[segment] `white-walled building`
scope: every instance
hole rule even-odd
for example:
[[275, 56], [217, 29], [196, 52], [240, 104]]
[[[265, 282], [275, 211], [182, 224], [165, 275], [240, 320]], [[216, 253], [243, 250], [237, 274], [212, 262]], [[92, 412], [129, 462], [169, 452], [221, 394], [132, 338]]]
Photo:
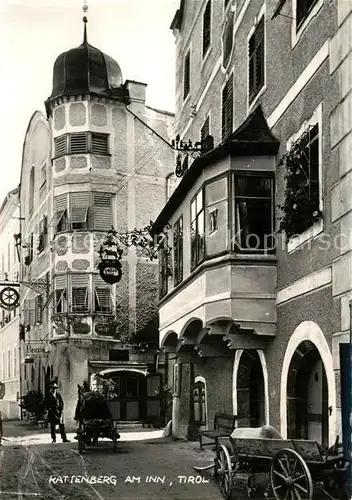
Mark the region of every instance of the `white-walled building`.
[[0, 290], [0, 380], [3, 385], [0, 394], [0, 409], [3, 419], [17, 418], [19, 414], [18, 400], [20, 393], [19, 333], [19, 307], [7, 308], [6, 304], [13, 300], [16, 305], [16, 290], [18, 290], [18, 284], [13, 285], [18, 281], [18, 276], [19, 262], [17, 252], [16, 242], [14, 235], [19, 234], [19, 191], [17, 187], [7, 195], [0, 209], [0, 260], [1, 258]]

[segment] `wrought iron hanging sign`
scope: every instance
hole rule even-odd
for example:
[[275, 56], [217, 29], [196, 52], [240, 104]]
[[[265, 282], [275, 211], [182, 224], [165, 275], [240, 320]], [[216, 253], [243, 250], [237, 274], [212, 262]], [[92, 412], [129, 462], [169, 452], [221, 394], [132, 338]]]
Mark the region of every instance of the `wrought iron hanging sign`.
[[[208, 135], [203, 139], [194, 143], [190, 140], [186, 141], [181, 140], [179, 135], [177, 135], [175, 140], [171, 142], [172, 146], [176, 151], [180, 151], [190, 156], [195, 159], [209, 151], [214, 148], [214, 140], [212, 135]], [[176, 168], [175, 173], [177, 177], [182, 177], [185, 173], [188, 168], [188, 161], [181, 162], [180, 156], [178, 156], [176, 164]]]
[[113, 230], [110, 230], [107, 235], [105, 239], [102, 243], [99, 250], [100, 261], [98, 265], [98, 270], [99, 268], [101, 278], [108, 284], [113, 284], [117, 283], [121, 280], [122, 274], [122, 270], [120, 260], [123, 252], [119, 245], [116, 237]]
[[18, 307], [19, 305], [20, 296], [18, 291], [14, 287], [6, 286], [0, 292], [0, 307], [7, 310], [12, 310]]

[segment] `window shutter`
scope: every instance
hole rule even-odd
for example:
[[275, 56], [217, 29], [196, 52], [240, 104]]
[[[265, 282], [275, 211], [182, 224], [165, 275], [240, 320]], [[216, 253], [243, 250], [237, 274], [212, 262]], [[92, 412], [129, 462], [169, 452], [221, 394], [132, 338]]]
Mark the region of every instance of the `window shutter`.
[[57, 276], [54, 278], [55, 290], [64, 289], [68, 288], [67, 287], [67, 275], [63, 275], [61, 276]]
[[70, 194], [69, 198], [70, 204], [70, 222], [74, 224], [75, 223], [83, 223], [87, 222], [88, 212], [89, 207], [90, 203], [90, 192], [75, 192]]
[[55, 157], [58, 157], [67, 154], [67, 134], [54, 138], [54, 143]]
[[54, 199], [54, 212], [53, 225], [55, 229], [55, 231], [62, 217], [67, 210], [67, 194], [61, 194], [63, 195], [56, 196]]
[[89, 276], [86, 274], [71, 274], [72, 298], [72, 310], [76, 312], [83, 312], [88, 310], [88, 280]]
[[29, 320], [28, 324], [32, 326], [34, 326], [36, 322], [36, 303], [35, 299], [29, 299]]
[[100, 154], [104, 155], [108, 154], [108, 135], [104, 134], [102, 134], [92, 133], [92, 141], [91, 152], [94, 154]]
[[233, 119], [233, 76], [231, 75], [225, 86], [223, 90], [222, 97], [222, 139], [224, 140], [232, 133]]
[[97, 193], [96, 191], [93, 195], [93, 218], [94, 230], [102, 231], [106, 231], [110, 230], [113, 224], [112, 215], [112, 195], [109, 193]]
[[87, 153], [88, 149], [87, 132], [82, 132], [84, 133], [73, 133], [69, 135], [69, 153], [72, 154], [78, 154]]
[[207, 136], [208, 138], [209, 132], [209, 116], [208, 116], [205, 121], [201, 129], [201, 141], [203, 141]]

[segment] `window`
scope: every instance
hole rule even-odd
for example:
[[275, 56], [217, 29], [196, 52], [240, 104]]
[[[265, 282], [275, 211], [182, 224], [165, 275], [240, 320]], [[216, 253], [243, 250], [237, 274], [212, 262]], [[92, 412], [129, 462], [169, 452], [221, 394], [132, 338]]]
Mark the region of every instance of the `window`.
[[159, 298], [161, 298], [168, 293], [168, 280], [169, 276], [168, 267], [168, 263], [167, 252], [165, 248], [161, 248], [159, 252], [159, 257], [158, 261], [159, 265]]
[[27, 325], [34, 326], [36, 322], [35, 312], [36, 314], [35, 305], [35, 299], [25, 299], [24, 302], [24, 307], [23, 311], [24, 317], [24, 323], [27, 327]]
[[225, 85], [222, 92], [222, 140], [224, 140], [232, 133], [233, 121], [233, 76], [231, 75], [229, 79]]
[[108, 136], [109, 135], [105, 134], [92, 133], [91, 136], [91, 153], [96, 154], [106, 155], [109, 152], [108, 147]]
[[274, 184], [272, 175], [268, 174], [249, 175], [243, 174], [236, 174], [234, 178], [234, 210], [235, 232], [234, 238], [235, 246], [240, 250], [264, 252], [263, 251], [273, 250], [274, 212]]
[[184, 62], [184, 92], [183, 96], [185, 100], [188, 95], [189, 95], [190, 89], [190, 50], [185, 57]]
[[69, 154], [83, 154], [88, 152], [88, 140], [87, 133], [71, 133], [73, 134], [69, 134]]
[[67, 134], [54, 138], [54, 150], [55, 158], [59, 157], [63, 155], [67, 154]]
[[203, 141], [209, 136], [210, 130], [210, 122], [209, 115], [204, 122], [204, 123], [201, 129], [200, 136], [200, 140]]
[[103, 193], [93, 192], [93, 226], [94, 230], [107, 232], [111, 228], [113, 224], [112, 211], [112, 195], [109, 193]]
[[251, 104], [264, 85], [264, 60], [265, 56], [264, 35], [264, 15], [259, 22], [253, 34], [249, 39], [249, 49], [248, 84], [249, 105]]
[[47, 216], [44, 216], [40, 221], [39, 226], [38, 247], [37, 246], [38, 253], [41, 253], [46, 247], [48, 243], [48, 227]]
[[225, 68], [228, 66], [233, 46], [233, 41], [234, 19], [234, 12], [229, 12], [226, 19], [222, 35], [222, 39], [223, 65]]
[[27, 250], [25, 258], [25, 265], [27, 265], [27, 266], [31, 264], [33, 260], [33, 242], [34, 236], [33, 238], [33, 233], [31, 233], [27, 241]]
[[33, 209], [34, 205], [35, 189], [35, 171], [34, 166], [32, 166], [30, 174], [29, 187], [29, 194], [28, 205], [29, 213], [31, 213]]
[[89, 276], [86, 274], [71, 274], [72, 296], [72, 312], [88, 312], [89, 307], [88, 296], [88, 280]]
[[181, 216], [174, 225], [173, 230], [173, 242], [174, 264], [174, 286], [177, 286], [183, 279], [183, 217]]
[[59, 232], [67, 230], [67, 194], [62, 194], [54, 198], [54, 203], [55, 221], [54, 225], [56, 228], [56, 232]]
[[211, 40], [211, 2], [212, 1], [208, 0], [203, 16], [203, 57], [204, 57], [208, 50], [210, 46]]
[[191, 203], [191, 270], [195, 269], [196, 266], [204, 260], [205, 246], [205, 234], [203, 195], [203, 190], [200, 190], [196, 196]]
[[106, 286], [95, 286], [95, 309], [94, 307], [95, 312], [103, 313], [107, 313], [111, 314], [112, 312], [112, 304], [110, 287]]
[[317, 0], [296, 0], [296, 24], [297, 30], [299, 29], [302, 24], [309, 15], [312, 9], [317, 2]]
[[67, 311], [67, 293], [66, 289], [60, 288], [55, 290], [55, 304], [56, 304], [55, 308], [55, 312], [58, 313], [66, 313]]
[[87, 229], [88, 215], [88, 207], [83, 208], [79, 208], [75, 207], [77, 208], [71, 208], [70, 221], [71, 219], [71, 228], [72, 230], [83, 229]]
[[206, 256], [213, 256], [227, 251], [228, 247], [229, 234], [228, 227], [228, 179], [226, 175], [206, 183], [205, 188], [205, 227], [206, 249]]

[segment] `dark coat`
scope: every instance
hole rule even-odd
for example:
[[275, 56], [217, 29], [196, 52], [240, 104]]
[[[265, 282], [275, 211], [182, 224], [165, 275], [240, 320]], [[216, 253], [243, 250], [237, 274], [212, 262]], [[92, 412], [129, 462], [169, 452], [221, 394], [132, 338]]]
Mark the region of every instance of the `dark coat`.
[[64, 406], [62, 397], [60, 393], [56, 391], [56, 394], [50, 393], [48, 397], [47, 403], [48, 417], [49, 422], [54, 422], [59, 423], [61, 418], [62, 413]]

